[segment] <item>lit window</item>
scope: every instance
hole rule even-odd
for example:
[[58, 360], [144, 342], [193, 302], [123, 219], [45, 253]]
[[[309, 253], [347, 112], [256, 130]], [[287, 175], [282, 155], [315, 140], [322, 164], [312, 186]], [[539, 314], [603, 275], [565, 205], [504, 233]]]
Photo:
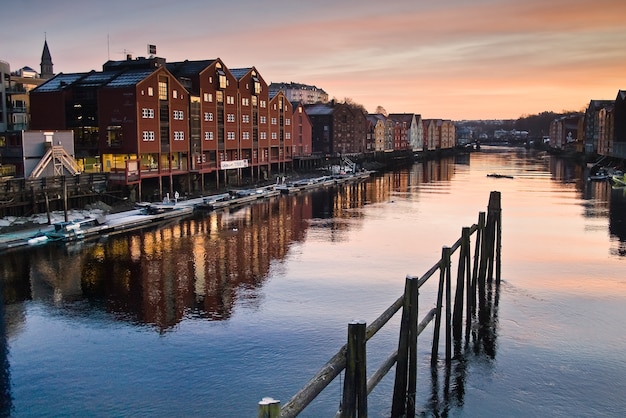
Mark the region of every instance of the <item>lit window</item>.
[[153, 87], [148, 87], [147, 92], [148, 92], [148, 96], [153, 96], [153, 94], [154, 96]]
[[249, 98], [242, 98], [242, 105], [245, 106], [249, 106]]
[[227, 104], [231, 104], [233, 105], [235, 104], [235, 100], [234, 96], [227, 96]]
[[204, 101], [207, 102], [211, 102], [213, 101], [213, 97], [212, 93], [204, 93]]
[[267, 102], [264, 100], [260, 100], [260, 107], [262, 108], [266, 108], [267, 106]]
[[174, 99], [178, 98], [178, 94], [177, 90], [173, 90], [172, 93], [172, 95]]

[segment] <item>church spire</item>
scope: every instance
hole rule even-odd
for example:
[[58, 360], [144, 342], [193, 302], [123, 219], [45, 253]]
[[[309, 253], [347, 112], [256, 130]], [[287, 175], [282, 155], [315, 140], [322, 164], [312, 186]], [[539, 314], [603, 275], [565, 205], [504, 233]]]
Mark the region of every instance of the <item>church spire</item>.
[[46, 79], [54, 77], [53, 69], [53, 65], [50, 52], [47, 43], [47, 39], [44, 39], [44, 45], [42, 54], [40, 68], [41, 66], [40, 77]]

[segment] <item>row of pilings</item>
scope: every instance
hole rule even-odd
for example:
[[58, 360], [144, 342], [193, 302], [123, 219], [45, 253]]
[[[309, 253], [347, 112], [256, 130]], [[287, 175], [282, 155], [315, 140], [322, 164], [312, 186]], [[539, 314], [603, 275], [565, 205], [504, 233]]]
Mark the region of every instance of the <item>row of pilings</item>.
[[[390, 417], [415, 417], [418, 367], [417, 355], [418, 337], [431, 323], [433, 331], [430, 359], [431, 391], [429, 406], [437, 416], [446, 416], [451, 397], [463, 397], [463, 390], [458, 383], [453, 387], [450, 383], [453, 359], [457, 359], [455, 373], [464, 374], [463, 352], [471, 347], [475, 351], [480, 351], [491, 357], [495, 357], [495, 344], [501, 273], [501, 192], [494, 191], [490, 194], [487, 213], [480, 211], [477, 224], [462, 229], [461, 237], [451, 246], [442, 248], [441, 259], [421, 277], [406, 276], [404, 293], [374, 321], [368, 325], [363, 321], [354, 321], [348, 324], [347, 343], [288, 401], [282, 407], [280, 401], [270, 397], [263, 398], [258, 405], [258, 418], [296, 417], [338, 376], [344, 371], [342, 396], [336, 417], [368, 417], [368, 395], [395, 365], [395, 376]], [[397, 347], [369, 377], [366, 369], [367, 343], [402, 308]], [[437, 277], [439, 271], [436, 305], [419, 321], [418, 317], [419, 289], [429, 280]], [[456, 279], [452, 277], [452, 255], [459, 250]], [[438, 375], [441, 366], [445, 373], [442, 401], [441, 401]], [[443, 359], [439, 352], [441, 333], [445, 334]], [[472, 236], [474, 236], [474, 252], [472, 256]]]

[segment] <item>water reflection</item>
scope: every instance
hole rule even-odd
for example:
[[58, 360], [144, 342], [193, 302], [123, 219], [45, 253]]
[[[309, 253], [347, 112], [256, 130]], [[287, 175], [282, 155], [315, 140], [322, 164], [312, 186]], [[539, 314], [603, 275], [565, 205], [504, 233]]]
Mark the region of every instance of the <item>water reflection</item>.
[[[450, 411], [455, 408], [461, 408], [464, 403], [465, 389], [468, 365], [472, 361], [483, 356], [490, 362], [496, 359], [498, 329], [499, 325], [498, 312], [500, 293], [500, 284], [491, 279], [487, 281], [487, 287], [484, 298], [480, 304], [478, 315], [474, 312], [475, 319], [479, 319], [471, 331], [471, 340], [467, 334], [463, 342], [460, 337], [454, 341], [454, 349], [455, 355], [451, 362], [432, 366], [430, 370], [431, 386], [431, 394], [425, 407], [429, 415], [445, 417], [449, 415]], [[443, 376], [439, 375], [443, 371]]]
[[203, 214], [151, 230], [113, 237], [105, 241], [41, 247], [25, 252], [4, 254], [2, 272], [15, 302], [31, 299], [71, 308], [71, 301], [88, 300], [92, 308], [106, 310], [122, 320], [153, 325], [163, 332], [187, 317], [221, 320], [230, 317], [239, 298], [245, 297], [248, 304], [257, 304], [258, 290], [268, 275], [273, 262], [282, 262], [292, 244], [303, 241], [309, 228], [322, 228], [328, 231], [330, 240], [341, 240], [342, 234], [362, 221], [363, 215], [358, 209], [368, 202], [375, 202], [389, 195], [379, 180], [343, 185], [328, 190], [298, 195], [284, 196], [233, 211], [221, 211]]

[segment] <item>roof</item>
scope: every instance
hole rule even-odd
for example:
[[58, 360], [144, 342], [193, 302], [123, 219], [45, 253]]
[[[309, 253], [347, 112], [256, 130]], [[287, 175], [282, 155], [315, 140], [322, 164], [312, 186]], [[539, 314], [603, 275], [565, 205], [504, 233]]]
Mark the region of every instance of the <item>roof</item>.
[[230, 69], [231, 74], [238, 80], [239, 80], [244, 76], [249, 73], [252, 69], [252, 67], [248, 67], [250, 68], [244, 68]]
[[42, 92], [59, 91], [64, 89], [71, 85], [81, 78], [90, 73], [71, 73], [67, 74], [61, 73], [39, 86], [32, 91]]
[[210, 60], [185, 61], [168, 63], [167, 62], [166, 66], [169, 71], [176, 77], [191, 77], [199, 74], [208, 67], [212, 65], [217, 59], [212, 59]]
[[334, 109], [330, 104], [320, 103], [309, 105], [305, 106], [306, 112], [309, 116], [333, 115]]
[[156, 69], [145, 69], [143, 70], [136, 70], [126, 71], [114, 78], [104, 86], [107, 87], [118, 88], [121, 87], [130, 87], [135, 85], [142, 81], [152, 74]]

